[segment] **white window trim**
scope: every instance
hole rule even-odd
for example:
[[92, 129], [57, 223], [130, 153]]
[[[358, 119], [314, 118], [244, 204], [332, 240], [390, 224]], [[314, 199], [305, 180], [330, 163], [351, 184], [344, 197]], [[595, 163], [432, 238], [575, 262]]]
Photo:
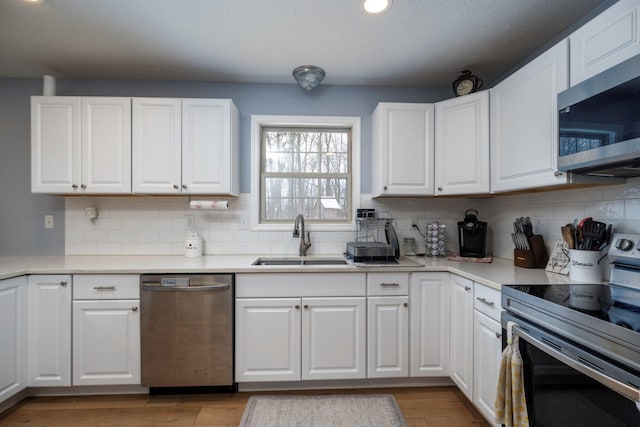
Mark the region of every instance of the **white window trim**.
[[361, 122], [360, 117], [350, 116], [294, 116], [272, 115], [251, 115], [251, 122], [251, 229], [261, 231], [292, 230], [293, 221], [289, 223], [260, 223], [260, 176], [261, 154], [261, 129], [265, 126], [289, 126], [293, 125], [300, 126], [351, 128], [351, 163], [352, 173], [351, 180], [352, 184], [351, 193], [351, 222], [339, 224], [331, 223], [322, 224], [314, 223], [306, 224], [306, 229], [312, 231], [350, 231], [355, 230], [356, 211], [360, 203], [360, 182], [361, 170], [360, 166]]

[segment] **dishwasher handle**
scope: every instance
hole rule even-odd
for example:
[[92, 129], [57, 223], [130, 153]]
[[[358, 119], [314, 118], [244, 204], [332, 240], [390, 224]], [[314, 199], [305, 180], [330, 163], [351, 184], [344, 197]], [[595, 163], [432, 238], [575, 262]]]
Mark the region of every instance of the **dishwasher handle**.
[[230, 284], [219, 284], [215, 285], [195, 286], [152, 286], [142, 284], [142, 291], [177, 292], [195, 292], [199, 291], [222, 290], [226, 290], [230, 288]]

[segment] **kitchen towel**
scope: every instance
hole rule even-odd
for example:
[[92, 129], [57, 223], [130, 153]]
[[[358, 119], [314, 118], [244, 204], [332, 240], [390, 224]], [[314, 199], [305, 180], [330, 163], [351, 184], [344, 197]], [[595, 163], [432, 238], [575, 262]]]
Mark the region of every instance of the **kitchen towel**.
[[496, 422], [504, 424], [507, 427], [529, 427], [526, 401], [524, 392], [523, 373], [523, 362], [519, 348], [519, 340], [518, 336], [512, 337], [511, 330], [512, 326], [508, 324], [508, 344], [503, 353], [500, 368], [496, 396], [495, 406]]

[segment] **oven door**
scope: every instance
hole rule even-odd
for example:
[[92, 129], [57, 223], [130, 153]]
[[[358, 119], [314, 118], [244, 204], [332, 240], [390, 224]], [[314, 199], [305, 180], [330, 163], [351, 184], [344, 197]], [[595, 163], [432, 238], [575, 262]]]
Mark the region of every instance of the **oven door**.
[[[621, 426], [640, 427], [640, 408], [638, 404], [640, 397], [640, 373], [627, 370], [613, 362], [576, 344], [572, 343], [505, 312], [503, 316], [503, 328], [508, 320], [516, 322], [517, 326], [512, 329], [519, 336], [520, 349], [524, 363], [524, 381], [530, 425], [539, 427], [594, 426], [616, 427]], [[503, 337], [507, 337], [504, 330]]]

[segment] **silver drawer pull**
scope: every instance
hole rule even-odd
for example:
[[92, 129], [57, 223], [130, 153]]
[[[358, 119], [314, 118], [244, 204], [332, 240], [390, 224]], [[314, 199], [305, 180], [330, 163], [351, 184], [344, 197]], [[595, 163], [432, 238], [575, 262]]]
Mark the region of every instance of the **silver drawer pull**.
[[380, 286], [385, 287], [398, 287], [401, 285], [398, 283], [380, 283]]
[[138, 311], [138, 307], [135, 306], [130, 309], [134, 312], [137, 312]]
[[478, 297], [476, 299], [481, 302], [489, 306], [493, 306], [495, 305], [494, 302], [488, 301], [484, 298]]
[[95, 290], [98, 291], [117, 290], [115, 286], [96, 286], [92, 288]]

